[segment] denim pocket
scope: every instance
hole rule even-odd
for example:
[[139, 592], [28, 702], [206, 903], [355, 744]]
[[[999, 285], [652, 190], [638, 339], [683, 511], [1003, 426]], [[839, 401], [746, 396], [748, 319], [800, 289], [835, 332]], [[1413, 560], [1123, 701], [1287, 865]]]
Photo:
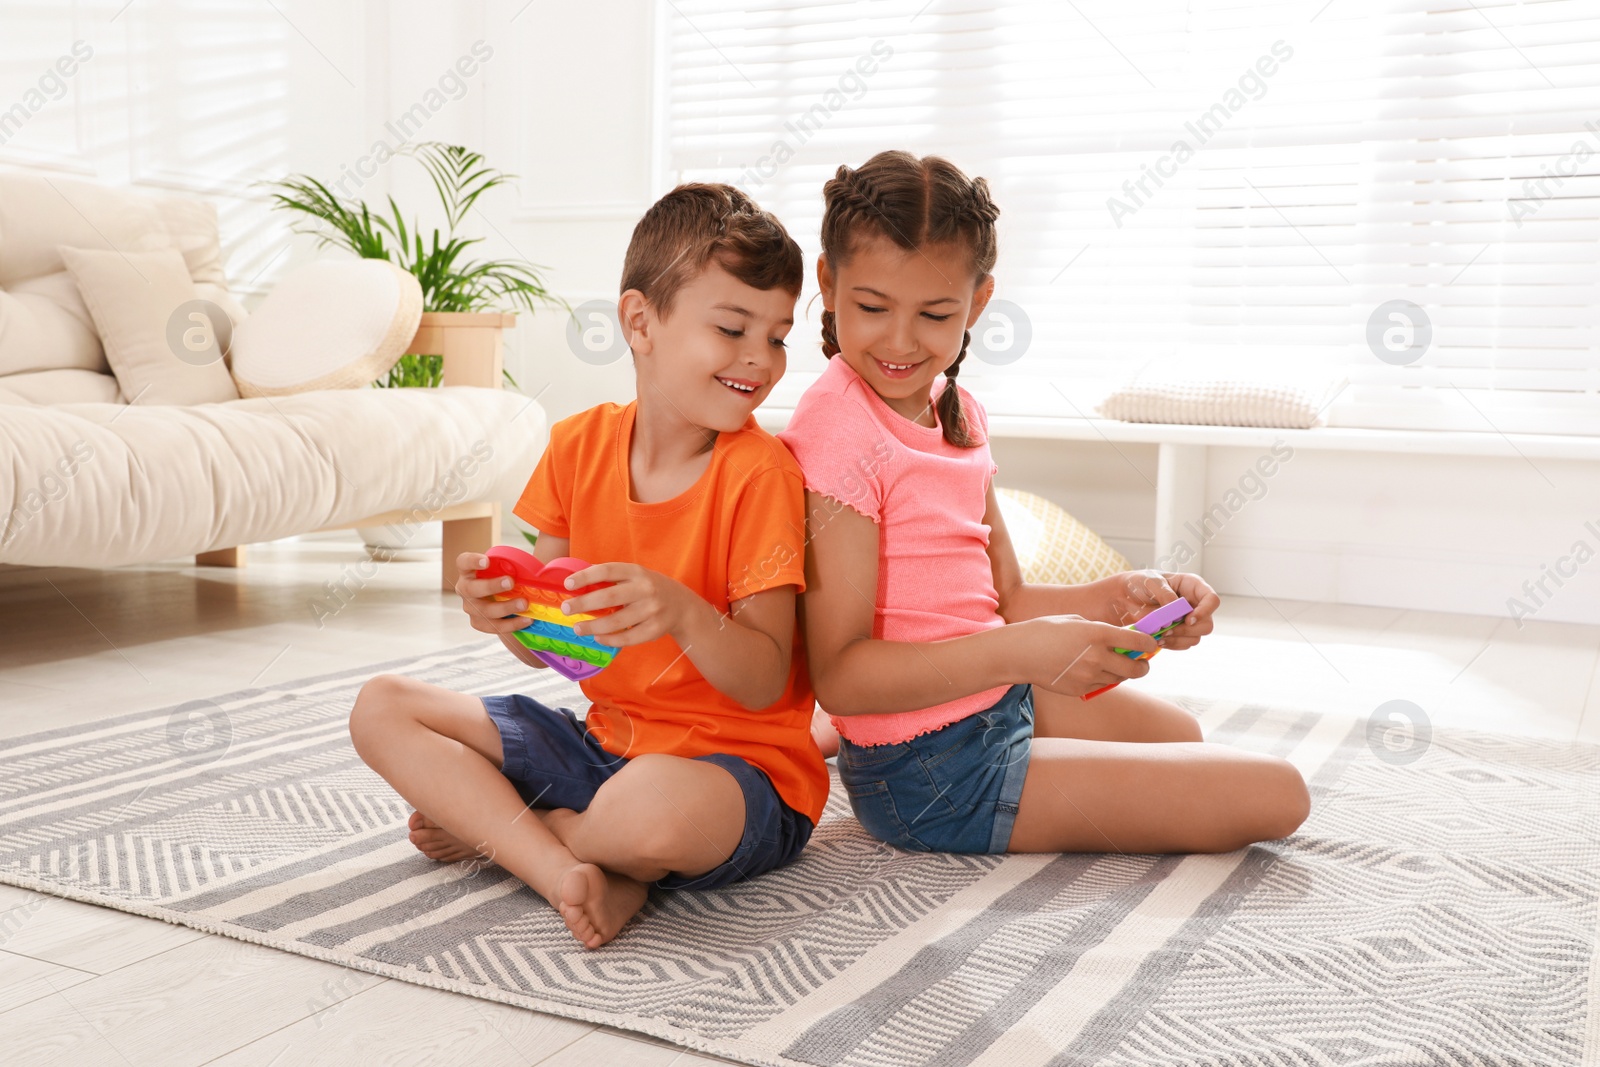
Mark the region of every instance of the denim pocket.
[[[962, 720], [937, 732], [918, 739], [924, 744], [917, 751], [918, 760], [926, 770], [935, 768], [952, 758], [965, 752], [972, 743], [972, 720]], [[975, 718], [980, 718], [988, 713], [979, 712]]]
[[908, 750], [908, 746], [905, 742], [867, 746], [855, 744], [842, 737], [837, 760], [840, 765], [856, 768], [878, 767], [902, 758]]
[[911, 835], [900, 816], [887, 782], [882, 779], [850, 785], [848, 789], [852, 808], [859, 822], [874, 838], [907, 850], [925, 852], [931, 850]]

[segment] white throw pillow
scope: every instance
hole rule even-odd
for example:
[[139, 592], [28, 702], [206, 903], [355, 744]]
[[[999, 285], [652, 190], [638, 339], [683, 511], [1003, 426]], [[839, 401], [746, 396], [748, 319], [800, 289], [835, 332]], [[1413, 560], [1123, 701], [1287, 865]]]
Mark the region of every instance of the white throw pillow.
[[398, 360], [415, 336], [422, 312], [422, 292], [416, 278], [388, 261], [368, 259], [315, 260], [287, 275], [233, 333], [231, 371], [241, 397], [276, 396], [317, 390], [364, 387], [386, 373]]
[[223, 361], [226, 342], [218, 335], [228, 323], [214, 324], [193, 282], [181, 253], [171, 248], [143, 252], [61, 247], [57, 250], [75, 280], [90, 313], [125, 402], [132, 404], [179, 405], [229, 401], [239, 397]]
[[1298, 373], [1284, 369], [1257, 376], [1235, 375], [1212, 377], [1198, 367], [1175, 369], [1169, 366], [1150, 369], [1112, 391], [1096, 408], [1101, 417], [1129, 422], [1289, 428], [1311, 428], [1325, 423], [1324, 409], [1348, 382], [1343, 374], [1313, 369]]

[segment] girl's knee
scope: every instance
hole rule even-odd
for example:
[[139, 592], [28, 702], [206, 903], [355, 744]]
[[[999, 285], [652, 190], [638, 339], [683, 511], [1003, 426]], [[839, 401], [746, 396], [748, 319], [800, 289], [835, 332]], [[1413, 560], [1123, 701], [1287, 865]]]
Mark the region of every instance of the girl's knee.
[[1294, 765], [1285, 760], [1280, 760], [1275, 770], [1274, 790], [1277, 800], [1274, 809], [1275, 818], [1266, 839], [1276, 839], [1289, 836], [1300, 828], [1309, 816], [1311, 808], [1311, 800], [1308, 788], [1302, 775]]
[[1172, 740], [1178, 742], [1204, 742], [1204, 736], [1198, 717], [1180, 707], [1173, 704], [1168, 720]]
[[1250, 811], [1247, 816], [1249, 843], [1285, 838], [1296, 832], [1309, 816], [1311, 802], [1308, 788], [1299, 770], [1287, 760], [1272, 758], [1257, 768], [1257, 785]]
[[1227, 812], [1200, 833], [1192, 851], [1214, 853], [1230, 852], [1259, 842], [1276, 840], [1290, 836], [1302, 826], [1311, 811], [1309, 791], [1298, 769], [1286, 760], [1272, 757], [1262, 757], [1241, 772], [1249, 785]]

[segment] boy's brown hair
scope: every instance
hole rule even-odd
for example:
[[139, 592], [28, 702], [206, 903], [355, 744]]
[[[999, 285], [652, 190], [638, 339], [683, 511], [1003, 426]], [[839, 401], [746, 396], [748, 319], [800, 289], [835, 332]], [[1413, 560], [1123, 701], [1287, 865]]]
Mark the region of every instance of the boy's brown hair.
[[[901, 149], [879, 152], [857, 169], [842, 164], [824, 187], [825, 208], [821, 228], [822, 252], [834, 271], [852, 255], [858, 241], [869, 235], [881, 237], [908, 251], [934, 245], [957, 244], [968, 252], [975, 285], [991, 274], [997, 259], [996, 220], [999, 214], [984, 177], [970, 178], [947, 159], [932, 155], [920, 158]], [[973, 447], [980, 442], [970, 429], [955, 381], [970, 344], [971, 334], [967, 330], [958, 356], [944, 372], [946, 382], [935, 403], [944, 440], [959, 447]], [[823, 354], [830, 359], [839, 352], [834, 312], [822, 312]]]
[[764, 290], [781, 288], [798, 296], [803, 284], [803, 260], [800, 248], [775, 216], [764, 210], [740, 190], [722, 183], [685, 183], [668, 192], [647, 211], [634, 228], [625, 258], [620, 291], [639, 290], [665, 319], [679, 290], [713, 262], [749, 286]]

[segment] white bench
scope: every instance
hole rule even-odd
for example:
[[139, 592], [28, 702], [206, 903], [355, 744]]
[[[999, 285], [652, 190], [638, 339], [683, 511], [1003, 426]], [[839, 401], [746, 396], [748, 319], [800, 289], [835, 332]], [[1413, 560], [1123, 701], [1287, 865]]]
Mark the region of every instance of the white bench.
[[[1524, 434], [1508, 435], [1486, 432], [1335, 428], [1289, 429], [1124, 422], [1094, 418], [989, 415], [989, 428], [992, 437], [1158, 445], [1154, 560], [1169, 558], [1180, 543], [1183, 524], [1206, 513], [1207, 449], [1211, 446], [1268, 449], [1279, 440], [1294, 449], [1495, 457], [1500, 458], [1600, 460], [1600, 436]], [[759, 410], [758, 421], [773, 432], [787, 424], [790, 409]], [[1200, 571], [1202, 546], [1195, 546], [1182, 564], [1185, 570]]]

